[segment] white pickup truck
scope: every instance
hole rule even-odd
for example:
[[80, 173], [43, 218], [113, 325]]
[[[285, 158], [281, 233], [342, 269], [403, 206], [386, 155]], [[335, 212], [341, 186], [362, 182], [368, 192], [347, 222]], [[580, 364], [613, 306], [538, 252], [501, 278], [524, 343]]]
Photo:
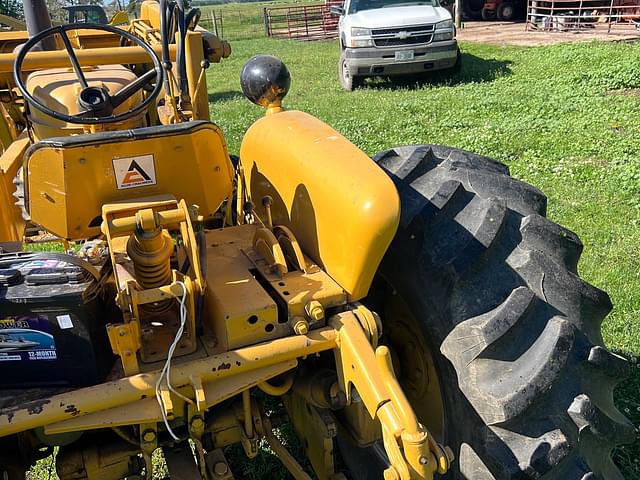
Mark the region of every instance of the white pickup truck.
[[339, 15], [339, 33], [341, 52], [338, 68], [340, 83], [345, 89], [350, 91], [362, 84], [364, 78], [368, 76], [413, 74], [438, 70], [458, 70], [461, 65], [461, 57], [455, 36], [455, 29], [450, 12], [439, 4], [439, 0], [346, 0], [343, 7], [331, 7], [332, 13]]

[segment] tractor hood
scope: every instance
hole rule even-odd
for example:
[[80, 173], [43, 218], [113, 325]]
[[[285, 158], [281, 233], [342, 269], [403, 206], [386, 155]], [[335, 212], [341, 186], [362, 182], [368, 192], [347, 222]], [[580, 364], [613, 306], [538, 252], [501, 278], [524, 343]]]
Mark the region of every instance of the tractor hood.
[[398, 27], [436, 23], [440, 21], [451, 19], [451, 15], [445, 8], [422, 5], [416, 5], [414, 6], [408, 6], [390, 7], [367, 10], [363, 10], [356, 13], [348, 15], [350, 26], [374, 29], [377, 28]]

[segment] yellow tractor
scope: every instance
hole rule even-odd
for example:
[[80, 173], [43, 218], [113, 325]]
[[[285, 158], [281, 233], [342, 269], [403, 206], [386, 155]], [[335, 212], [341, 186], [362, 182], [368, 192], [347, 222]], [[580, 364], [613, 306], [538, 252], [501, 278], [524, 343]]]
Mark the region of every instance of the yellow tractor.
[[[628, 366], [604, 347], [599, 324], [611, 307], [607, 294], [579, 280], [576, 267], [582, 246], [577, 236], [545, 219], [545, 197], [539, 190], [509, 177], [506, 166], [468, 152], [432, 145], [397, 147], [370, 158], [331, 127], [303, 111], [286, 111], [281, 103], [291, 84], [288, 70], [276, 57], [256, 56], [247, 62], [240, 77], [244, 94], [267, 112], [247, 130], [238, 157], [229, 154], [222, 131], [209, 119], [206, 69], [230, 54], [229, 45], [198, 26], [199, 13], [178, 2], [145, 0], [139, 17], [125, 27], [80, 23], [52, 27], [43, 0], [24, 1], [29, 36], [0, 33], [0, 144], [0, 322], [0, 479], [20, 480], [39, 459], [52, 456], [60, 480], [154, 478], [163, 460], [172, 479], [239, 479], [239, 465], [226, 459], [234, 443], [251, 459], [267, 444], [295, 479], [598, 479], [622, 479], [610, 457], [612, 447], [633, 437], [633, 427], [613, 406], [612, 391]], [[42, 231], [75, 248], [62, 252], [22, 251], [26, 235]], [[293, 426], [307, 462], [291, 454], [275, 429], [285, 420]]]

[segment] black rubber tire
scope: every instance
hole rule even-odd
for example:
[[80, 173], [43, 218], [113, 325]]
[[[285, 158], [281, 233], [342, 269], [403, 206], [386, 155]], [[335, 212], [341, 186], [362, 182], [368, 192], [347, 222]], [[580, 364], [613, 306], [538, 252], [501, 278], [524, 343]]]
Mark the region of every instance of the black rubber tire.
[[344, 50], [342, 50], [339, 60], [338, 65], [338, 73], [339, 81], [343, 89], [347, 91], [352, 91], [357, 88], [361, 87], [363, 85], [364, 79], [362, 76], [353, 76], [349, 74], [347, 67], [347, 61]]
[[515, 17], [515, 7], [514, 3], [510, 2], [504, 2], [497, 6], [496, 15], [498, 20], [507, 21], [512, 21]]
[[487, 21], [495, 20], [496, 18], [496, 11], [483, 8], [481, 12], [481, 16], [482, 20]]
[[461, 74], [462, 68], [462, 54], [460, 50], [460, 48], [457, 49], [457, 54], [456, 61], [453, 67], [450, 68], [445, 71], [448, 76], [452, 77], [456, 77]]
[[485, 1], [483, 0], [471, 0], [464, 3], [464, 13], [469, 19], [473, 20], [481, 18], [482, 10], [483, 10]]
[[538, 189], [510, 177], [507, 167], [490, 159], [464, 151], [438, 146], [426, 145], [394, 148], [376, 155], [373, 159], [391, 176], [399, 191], [402, 211], [399, 229], [382, 263], [367, 302], [381, 312], [380, 302], [397, 294], [409, 308], [432, 351], [445, 409], [443, 442], [454, 450], [456, 460], [446, 478], [475, 480], [504, 479], [618, 480], [623, 478], [609, 456], [614, 445], [634, 440], [634, 427], [613, 405], [613, 388], [628, 372], [627, 361], [605, 349], [599, 326], [612, 307], [607, 294], [579, 279], [576, 268], [583, 246], [575, 234], [545, 219], [546, 197]]

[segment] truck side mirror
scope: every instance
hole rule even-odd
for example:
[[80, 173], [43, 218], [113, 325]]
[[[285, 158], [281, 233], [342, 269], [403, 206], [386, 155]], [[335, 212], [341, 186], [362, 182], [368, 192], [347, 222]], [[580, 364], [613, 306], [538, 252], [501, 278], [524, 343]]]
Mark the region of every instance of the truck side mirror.
[[337, 6], [331, 6], [330, 8], [330, 12], [335, 15], [341, 16], [344, 15], [345, 12], [343, 7]]

